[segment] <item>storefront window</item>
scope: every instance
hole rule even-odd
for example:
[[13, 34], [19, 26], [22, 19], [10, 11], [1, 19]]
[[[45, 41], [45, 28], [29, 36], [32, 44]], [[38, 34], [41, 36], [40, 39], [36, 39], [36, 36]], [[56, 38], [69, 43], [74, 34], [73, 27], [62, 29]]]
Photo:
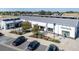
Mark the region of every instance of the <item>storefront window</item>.
[[62, 35], [65, 37], [69, 37], [70, 36], [70, 32], [68, 31], [62, 31]]
[[44, 31], [44, 28], [46, 27], [40, 26], [39, 25], [40, 30], [43, 31]]
[[14, 24], [12, 23], [8, 23], [10, 24], [6, 24], [8, 30], [9, 29], [14, 27]]
[[53, 28], [49, 28], [47, 29], [49, 32], [53, 32]]

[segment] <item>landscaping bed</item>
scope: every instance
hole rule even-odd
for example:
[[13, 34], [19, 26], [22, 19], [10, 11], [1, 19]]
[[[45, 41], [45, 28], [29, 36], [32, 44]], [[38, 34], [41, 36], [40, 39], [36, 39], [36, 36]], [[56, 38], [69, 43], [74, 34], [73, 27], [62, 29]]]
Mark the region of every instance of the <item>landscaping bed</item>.
[[21, 35], [23, 35], [23, 34], [31, 32], [32, 31], [26, 30], [28, 31], [19, 32], [21, 31], [12, 30], [14, 31], [10, 31], [10, 33]]
[[56, 39], [54, 39], [50, 37], [44, 35], [39, 32], [40, 33], [36, 33], [30, 36], [30, 37], [42, 39], [46, 40], [57, 43], [60, 43], [60, 40]]

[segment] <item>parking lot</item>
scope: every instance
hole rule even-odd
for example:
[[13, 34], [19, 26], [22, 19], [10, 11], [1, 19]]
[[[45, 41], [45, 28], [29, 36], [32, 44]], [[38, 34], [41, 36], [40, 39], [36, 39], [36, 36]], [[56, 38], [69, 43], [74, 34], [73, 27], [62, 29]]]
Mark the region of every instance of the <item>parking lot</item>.
[[0, 51], [18, 51], [18, 50], [5, 46], [0, 44]]
[[14, 39], [6, 36], [0, 36], [0, 44], [5, 43], [11, 40], [12, 40]]
[[[8, 48], [9, 51], [19, 50], [20, 49], [20, 51], [29, 51], [27, 48], [28, 44], [34, 40], [37, 40], [38, 42], [40, 42], [40, 46], [35, 51], [46, 51], [49, 45], [51, 44], [54, 44], [59, 47], [60, 50], [64, 50], [64, 51], [79, 51], [79, 38], [75, 40], [74, 39], [70, 39], [70, 38], [63, 38], [59, 40], [61, 41], [61, 43], [54, 43], [54, 42], [47, 41], [42, 39], [32, 38], [32, 37], [29, 37], [27, 36], [28, 34], [27, 35], [23, 35], [24, 37], [28, 38], [28, 40], [19, 46], [16, 47], [12, 45], [12, 42], [18, 37], [19, 37], [19, 35], [13, 34], [10, 33], [6, 31], [5, 32], [1, 31], [3, 34], [5, 34], [4, 36], [0, 36], [0, 44], [5, 44], [5, 45], [8, 45], [6, 49], [6, 46], [5, 47], [4, 46], [2, 47], [2, 45], [1, 45], [1, 47], [0, 47], [0, 51], [2, 51], [3, 50], [4, 51], [4, 50], [7, 51], [7, 48]], [[8, 46], [10, 46], [9, 48]], [[1, 48], [2, 47], [2, 48]], [[10, 47], [11, 47], [11, 48]], [[13, 48], [13, 49], [12, 49]], [[11, 49], [12, 49], [12, 50]]]
[[[5, 47], [7, 46], [0, 45], [0, 51], [17, 51], [15, 50], [20, 49], [24, 51], [29, 51], [27, 48], [27, 47], [31, 41], [28, 40], [19, 46], [17, 46], [17, 47], [12, 45], [12, 42], [17, 38], [12, 38], [4, 36], [1, 36], [0, 39], [0, 44], [4, 44], [9, 46], [11, 47]], [[47, 47], [47, 46], [40, 44], [40, 46], [34, 51], [45, 51]], [[9, 48], [12, 47], [16, 49]]]
[[[27, 47], [31, 41], [28, 41], [28, 40], [19, 46], [17, 46], [17, 48], [27, 51], [29, 51], [27, 48]], [[40, 44], [40, 46], [34, 51], [45, 51], [47, 47], [47, 46]], [[11, 40], [5, 43], [6, 44], [10, 45], [11, 46], [16, 47], [11, 44], [13, 43], [12, 42], [16, 39], [12, 39], [14, 40]]]

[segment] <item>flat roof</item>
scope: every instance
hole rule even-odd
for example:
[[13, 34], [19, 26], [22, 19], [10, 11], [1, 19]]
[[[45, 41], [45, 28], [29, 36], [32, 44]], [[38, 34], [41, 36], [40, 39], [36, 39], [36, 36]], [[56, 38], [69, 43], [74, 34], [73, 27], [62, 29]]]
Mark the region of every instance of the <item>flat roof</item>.
[[30, 21], [28, 20], [33, 21], [41, 22], [48, 23], [55, 23], [60, 25], [69, 26], [76, 27], [79, 21], [79, 20], [75, 19], [67, 19], [59, 18], [55, 18], [43, 17], [30, 16], [20, 16], [21, 19], [24, 19]]
[[0, 16], [0, 20], [8, 19], [19, 18], [18, 16]]
[[79, 17], [79, 13], [63, 13], [62, 16], [67, 16], [70, 17], [68, 16], [73, 17]]

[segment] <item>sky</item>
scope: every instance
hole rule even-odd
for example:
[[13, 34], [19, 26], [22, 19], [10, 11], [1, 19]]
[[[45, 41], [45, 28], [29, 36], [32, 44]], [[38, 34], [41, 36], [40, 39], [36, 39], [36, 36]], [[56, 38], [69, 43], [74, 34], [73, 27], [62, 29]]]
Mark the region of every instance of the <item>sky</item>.
[[78, 11], [79, 13], [79, 8], [0, 8], [0, 11], [34, 11], [32, 12], [37, 11], [38, 11], [42, 10], [55, 12], [56, 11], [64, 12], [67, 11]]

